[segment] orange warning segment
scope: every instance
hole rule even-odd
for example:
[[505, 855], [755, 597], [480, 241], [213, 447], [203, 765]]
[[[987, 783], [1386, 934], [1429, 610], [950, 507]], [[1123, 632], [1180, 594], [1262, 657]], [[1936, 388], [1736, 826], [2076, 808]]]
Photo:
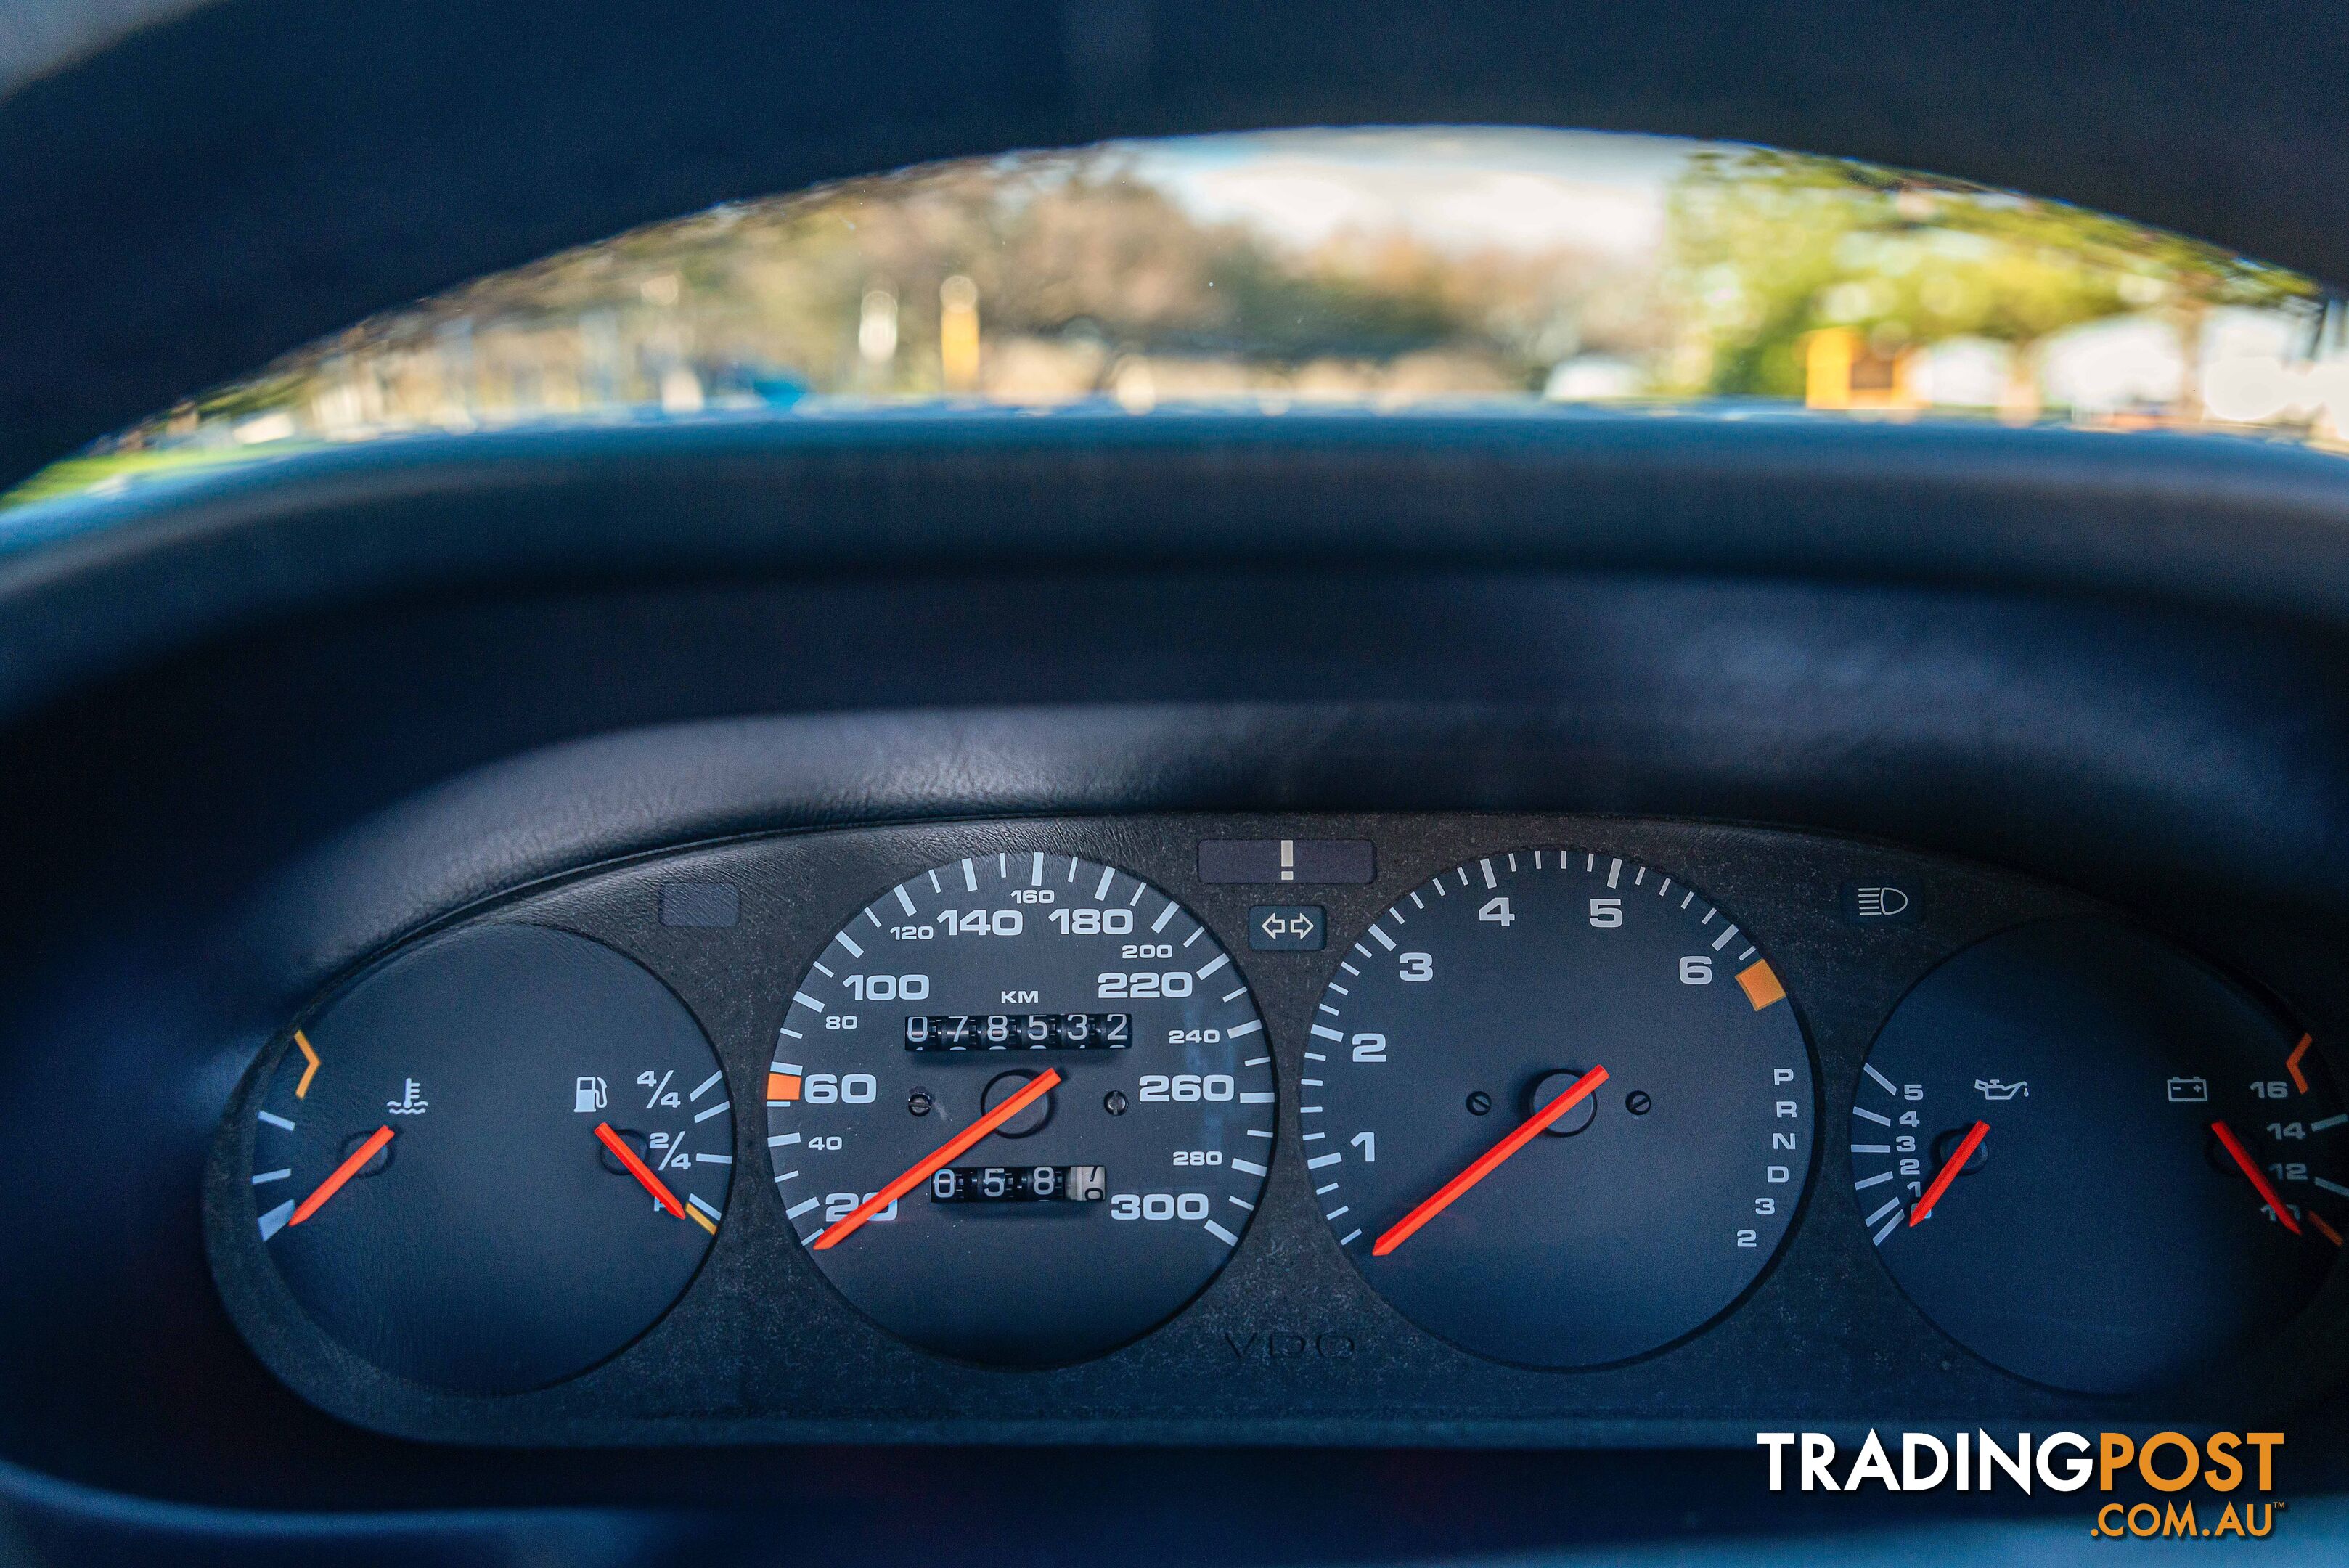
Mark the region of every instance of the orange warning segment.
[[2313, 1036], [2304, 1033], [2287, 1058], [2285, 1065], [2297, 1092], [2306, 1094], [2310, 1086], [2299, 1064], [2311, 1047]]
[[294, 1042], [306, 1061], [307, 1064], [298, 1082], [295, 1093], [297, 1099], [304, 1099], [321, 1064], [321, 1059], [301, 1030], [297, 1029], [293, 1035]]
[[1766, 960], [1759, 960], [1736, 974], [1735, 979], [1747, 996], [1754, 1010], [1759, 1012], [1785, 1000], [1786, 994], [1783, 985]]
[[2309, 1211], [2306, 1216], [2325, 1239], [2337, 1248], [2344, 1247], [2344, 1237], [2318, 1213]]
[[802, 1097], [802, 1075], [771, 1072], [768, 1075], [766, 1098], [769, 1103], [797, 1101]]

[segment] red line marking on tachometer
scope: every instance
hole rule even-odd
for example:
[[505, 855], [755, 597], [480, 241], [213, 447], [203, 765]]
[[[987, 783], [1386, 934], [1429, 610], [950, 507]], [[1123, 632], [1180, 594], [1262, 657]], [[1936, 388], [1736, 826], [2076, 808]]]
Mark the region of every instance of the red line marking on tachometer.
[[1989, 1128], [1986, 1121], [1977, 1120], [1934, 1179], [1909, 1214], [1908, 1222], [1912, 1228], [1928, 1216], [1985, 1137]]
[[1606, 1081], [1609, 1075], [1604, 1066], [1595, 1066], [1534, 1114], [1531, 1117], [1375, 1240], [1372, 1249], [1373, 1257], [1386, 1256]]
[[1056, 1068], [1049, 1068], [1001, 1104], [823, 1231], [811, 1244], [812, 1250], [826, 1250], [839, 1243], [875, 1215], [926, 1180], [952, 1160], [997, 1130], [1062, 1081]]

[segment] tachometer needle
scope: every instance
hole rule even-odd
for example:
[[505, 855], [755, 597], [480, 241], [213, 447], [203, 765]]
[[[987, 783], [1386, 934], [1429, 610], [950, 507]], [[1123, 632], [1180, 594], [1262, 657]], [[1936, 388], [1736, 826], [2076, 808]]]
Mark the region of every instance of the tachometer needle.
[[812, 1250], [828, 1250], [864, 1225], [868, 1220], [928, 1179], [941, 1168], [1013, 1118], [1062, 1081], [1056, 1068], [1049, 1068], [1005, 1101], [827, 1228], [810, 1244]]
[[295, 1210], [286, 1223], [290, 1226], [302, 1224], [338, 1191], [352, 1177], [392, 1140], [395, 1129], [387, 1125], [381, 1127], [336, 1168]]
[[626, 1170], [653, 1196], [659, 1205], [676, 1217], [684, 1218], [687, 1214], [682, 1205], [662, 1181], [606, 1123], [598, 1123], [594, 1130], [595, 1136], [619, 1160]]
[[2222, 1119], [2210, 1123], [2210, 1127], [2226, 1151], [2252, 1184], [2259, 1196], [2287, 1231], [2295, 1235], [2302, 1234], [2301, 1226], [2287, 1208], [2280, 1194], [2230, 1127]]
[[1987, 1121], [1977, 1120], [1961, 1141], [1956, 1149], [1934, 1178], [1909, 1215], [1908, 1224], [1912, 1227], [1921, 1222], [1929, 1215], [1982, 1142], [1989, 1129]]
[[1609, 1075], [1604, 1066], [1595, 1066], [1536, 1112], [1527, 1120], [1376, 1239], [1371, 1249], [1373, 1257], [1384, 1257], [1603, 1084]]

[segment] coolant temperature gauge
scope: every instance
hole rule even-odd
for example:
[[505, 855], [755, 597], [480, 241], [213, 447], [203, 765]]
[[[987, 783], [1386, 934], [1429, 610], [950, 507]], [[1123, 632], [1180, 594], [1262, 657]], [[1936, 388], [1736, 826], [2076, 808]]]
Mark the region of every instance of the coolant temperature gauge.
[[542, 1386], [586, 1369], [636, 1339], [673, 1304], [698, 1268], [725, 1213], [734, 1152], [730, 1096], [711, 1046], [688, 1008], [652, 974], [610, 948], [574, 935], [523, 925], [483, 925], [417, 947], [364, 975], [313, 1012], [286, 1039], [252, 1116], [252, 1224], [278, 1274], [309, 1317], [343, 1346], [383, 1369], [426, 1384], [481, 1393]]
[[1878, 1037], [1856, 1088], [1849, 1147], [1857, 1217], [1893, 1278], [1937, 1326], [1988, 1361], [2033, 1381], [2081, 1392], [2120, 1393], [2164, 1387], [2224, 1358], [2298, 1315], [2341, 1255], [2349, 1213], [2349, 1120], [2313, 1037], [2285, 1024], [2234, 985], [2164, 940], [2106, 919], [2069, 919], [2016, 928], [1960, 952], [1911, 990]]

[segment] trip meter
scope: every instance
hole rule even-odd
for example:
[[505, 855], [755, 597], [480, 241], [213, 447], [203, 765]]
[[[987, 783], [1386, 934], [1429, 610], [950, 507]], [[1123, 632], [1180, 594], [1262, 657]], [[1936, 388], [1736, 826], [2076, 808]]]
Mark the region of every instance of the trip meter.
[[994, 1364], [1050, 1365], [1093, 1356], [1147, 1332], [1199, 1293], [1230, 1256], [1255, 1210], [1273, 1155], [1276, 1098], [1271, 1054], [1251, 993], [1223, 950], [1187, 909], [1133, 874], [1080, 857], [1028, 851], [953, 860], [898, 884], [833, 935], [787, 1000], [766, 1087], [771, 1175], [795, 1231], [827, 1277], [852, 1303], [892, 1333], [936, 1352]]

